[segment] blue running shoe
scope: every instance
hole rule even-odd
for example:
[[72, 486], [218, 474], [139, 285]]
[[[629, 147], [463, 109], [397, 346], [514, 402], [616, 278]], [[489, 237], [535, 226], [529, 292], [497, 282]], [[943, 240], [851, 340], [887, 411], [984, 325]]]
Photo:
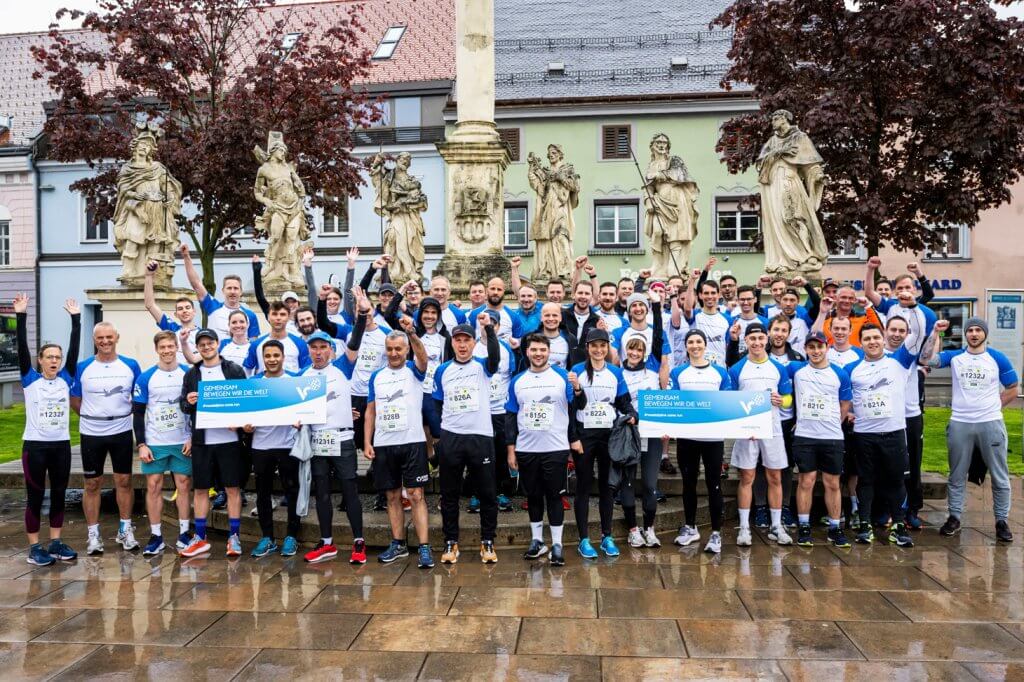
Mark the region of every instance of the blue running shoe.
[[279, 548], [272, 538], [267, 537], [263, 537], [253, 549], [250, 554], [254, 558], [259, 558], [277, 552]]
[[513, 508], [511, 499], [504, 495], [498, 495], [497, 500], [498, 507], [499, 511], [512, 511]]
[[584, 538], [579, 541], [578, 548], [578, 554], [585, 559], [597, 559], [599, 555], [592, 545], [588, 538]]
[[29, 554], [26, 559], [27, 563], [38, 566], [48, 566], [55, 563], [56, 559], [52, 556], [37, 543], [31, 546]]
[[77, 553], [59, 539], [52, 539], [48, 549], [49, 555], [56, 560], [65, 561], [72, 561], [77, 559]]
[[768, 509], [766, 506], [756, 506], [754, 509], [754, 526], [757, 528], [770, 528], [770, 517]]
[[782, 523], [788, 528], [794, 528], [798, 526], [798, 519], [792, 512], [788, 506], [784, 506], [781, 511], [782, 513]]
[[192, 533], [188, 531], [180, 534], [176, 542], [176, 547], [179, 551], [184, 549], [188, 547], [191, 542], [192, 538]]
[[[227, 504], [227, 500], [226, 491], [222, 490], [218, 491], [216, 495], [211, 502], [212, 509], [217, 510], [221, 510], [226, 509]], [[243, 500], [243, 506], [245, 503]]]
[[418, 553], [418, 568], [425, 569], [433, 568], [435, 564], [429, 544], [423, 544], [419, 546]]
[[620, 555], [619, 551], [611, 535], [607, 536], [604, 536], [600, 546], [605, 555], [609, 557], [616, 557]]
[[467, 511], [470, 513], [480, 513], [480, 501], [476, 496], [472, 496], [470, 499]]
[[388, 548], [378, 556], [378, 562], [386, 564], [391, 563], [401, 558], [409, 557], [408, 547], [403, 543], [397, 540], [392, 540]]
[[285, 557], [293, 556], [297, 553], [298, 545], [296, 538], [288, 535], [284, 540], [281, 547], [281, 555]]
[[150, 556], [160, 554], [165, 549], [165, 545], [161, 536], [152, 535], [143, 550], [143, 556]]
[[911, 510], [906, 513], [905, 521], [907, 526], [910, 530], [919, 531], [922, 527], [922, 522], [917, 512]]

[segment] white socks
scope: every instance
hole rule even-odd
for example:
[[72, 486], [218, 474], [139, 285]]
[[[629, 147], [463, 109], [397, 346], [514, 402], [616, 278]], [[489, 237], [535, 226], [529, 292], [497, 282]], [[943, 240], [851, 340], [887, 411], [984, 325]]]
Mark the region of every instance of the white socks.
[[151, 524], [151, 534], [155, 536], [162, 537], [162, 523], [157, 523], [155, 524]]
[[781, 527], [781, 508], [779, 509], [770, 509], [771, 523], [771, 528], [775, 529]]
[[748, 508], [746, 509], [738, 509], [740, 525], [740, 529], [741, 528], [749, 529], [749, 521], [750, 509]]
[[99, 537], [100, 535], [99, 524], [88, 525], [88, 535], [90, 538], [95, 537]]
[[543, 542], [543, 520], [538, 522], [531, 522], [530, 525], [531, 529], [532, 539], [538, 541]]
[[184, 534], [188, 532], [190, 523], [189, 519], [179, 519], [179, 534]]
[[559, 526], [551, 526], [550, 528], [552, 540], [552, 545], [562, 545], [563, 526], [561, 525]]
[[332, 537], [329, 537], [325, 538], [321, 538], [321, 540], [325, 546], [332, 545], [333, 545], [333, 539]]

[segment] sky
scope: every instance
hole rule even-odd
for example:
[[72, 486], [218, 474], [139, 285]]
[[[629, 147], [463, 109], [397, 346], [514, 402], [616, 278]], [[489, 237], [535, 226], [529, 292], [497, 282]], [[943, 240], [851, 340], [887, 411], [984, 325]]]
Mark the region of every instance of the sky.
[[[27, 2], [15, 0], [3, 0], [8, 6], [3, 9], [0, 33], [11, 33], [45, 31], [59, 9], [64, 7], [86, 11], [97, 9], [97, 0], [31, 0]], [[1002, 16], [1024, 16], [1024, 5], [1018, 4], [1011, 8], [997, 6], [996, 10]], [[61, 23], [62, 28], [70, 28], [74, 25], [66, 19]], [[278, 4], [291, 4], [301, 0], [278, 0]]]

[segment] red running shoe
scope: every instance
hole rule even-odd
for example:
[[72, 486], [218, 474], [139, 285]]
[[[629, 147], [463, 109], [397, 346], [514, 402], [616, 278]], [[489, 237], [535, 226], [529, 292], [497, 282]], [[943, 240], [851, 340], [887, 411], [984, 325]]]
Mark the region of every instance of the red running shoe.
[[[330, 544], [326, 546], [322, 540], [318, 542], [315, 548], [304, 555], [304, 560], [309, 563], [316, 563], [332, 559], [337, 556], [337, 549], [335, 545]], [[365, 553], [364, 560], [365, 562]]]
[[568, 511], [571, 507], [571, 505], [567, 497], [568, 496], [562, 496], [562, 501], [563, 509]]
[[367, 559], [366, 556], [366, 548], [365, 541], [360, 539], [354, 543], [350, 559], [350, 564], [365, 564]]
[[521, 503], [521, 509], [524, 510], [528, 510], [529, 508], [528, 502], [529, 501], [525, 500]]

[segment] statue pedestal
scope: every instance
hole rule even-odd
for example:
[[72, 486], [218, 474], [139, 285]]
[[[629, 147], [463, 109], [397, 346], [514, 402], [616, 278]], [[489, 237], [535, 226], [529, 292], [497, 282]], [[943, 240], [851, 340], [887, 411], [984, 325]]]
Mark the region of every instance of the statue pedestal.
[[[153, 336], [160, 331], [155, 321], [145, 307], [142, 287], [110, 287], [85, 291], [88, 298], [99, 301], [102, 307], [102, 321], [113, 323], [119, 334], [118, 353], [137, 360], [143, 370], [158, 362], [153, 343]], [[154, 293], [157, 304], [172, 321], [175, 303], [178, 298], [187, 297], [195, 302], [195, 294], [191, 289], [169, 288], [167, 289], [156, 289]], [[82, 334], [86, 349], [90, 346], [91, 329], [83, 329]], [[197, 309], [197, 325], [201, 322], [201, 312]]]

